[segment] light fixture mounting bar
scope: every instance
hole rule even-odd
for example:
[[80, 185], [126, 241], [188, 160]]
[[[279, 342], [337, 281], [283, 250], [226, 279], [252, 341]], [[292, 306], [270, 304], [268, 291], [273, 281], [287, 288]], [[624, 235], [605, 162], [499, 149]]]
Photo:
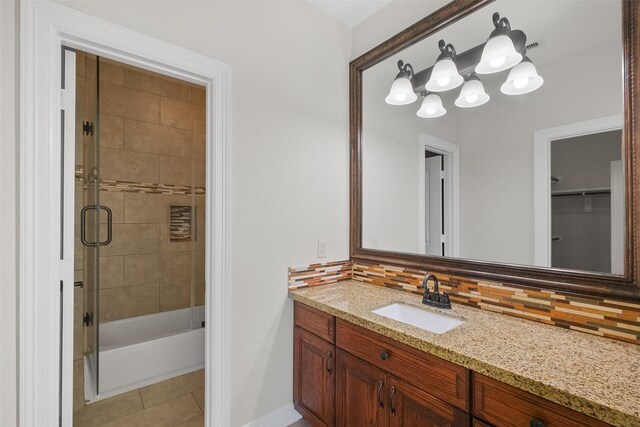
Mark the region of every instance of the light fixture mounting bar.
[[[485, 42], [457, 55], [456, 62], [459, 74], [463, 76], [468, 75], [474, 72], [476, 66], [480, 61], [485, 44]], [[425, 85], [429, 81], [434, 65], [423, 70], [416, 72], [413, 77], [413, 89], [415, 93], [421, 93], [426, 91]], [[510, 36], [513, 42], [516, 51], [524, 55], [526, 43], [526, 36], [524, 32], [520, 30], [512, 30]]]

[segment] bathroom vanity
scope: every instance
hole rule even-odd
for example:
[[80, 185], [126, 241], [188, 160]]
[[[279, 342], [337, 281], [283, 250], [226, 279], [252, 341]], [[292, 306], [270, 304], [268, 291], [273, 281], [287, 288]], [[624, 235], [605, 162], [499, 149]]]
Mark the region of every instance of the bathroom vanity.
[[443, 334], [437, 334], [372, 313], [375, 309], [391, 303], [408, 304], [434, 313], [443, 311], [420, 306], [420, 296], [374, 286], [348, 281], [336, 284], [290, 291], [290, 295], [294, 300], [294, 406], [313, 426], [428, 426], [573, 426], [640, 425], [639, 408], [640, 394], [634, 384], [638, 378], [637, 362], [640, 358], [640, 347], [456, 305], [449, 316], [464, 320], [463, 324]]

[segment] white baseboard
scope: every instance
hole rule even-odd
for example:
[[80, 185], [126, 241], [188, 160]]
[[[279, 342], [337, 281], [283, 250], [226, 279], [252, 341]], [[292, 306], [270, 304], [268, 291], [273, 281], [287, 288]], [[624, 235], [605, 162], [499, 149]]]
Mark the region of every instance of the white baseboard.
[[243, 427], [285, 427], [301, 419], [302, 417], [294, 408], [293, 404], [290, 403], [267, 414], [262, 417], [247, 424]]

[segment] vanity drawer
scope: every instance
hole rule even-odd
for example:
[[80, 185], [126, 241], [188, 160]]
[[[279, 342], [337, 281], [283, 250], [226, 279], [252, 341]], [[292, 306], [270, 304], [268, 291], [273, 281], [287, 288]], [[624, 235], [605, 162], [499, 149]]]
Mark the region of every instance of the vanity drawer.
[[[480, 374], [474, 373], [473, 408], [474, 415], [491, 424], [498, 426], [511, 426], [516, 427], [534, 425], [549, 427], [609, 426], [607, 424], [540, 397], [487, 377]], [[536, 423], [537, 419], [542, 423]]]
[[335, 343], [335, 317], [319, 310], [296, 301], [294, 304], [294, 324], [331, 343]]
[[389, 373], [464, 411], [468, 411], [469, 372], [467, 369], [410, 347], [401, 343], [340, 319], [336, 319], [336, 345], [348, 352], [374, 365], [383, 369]]

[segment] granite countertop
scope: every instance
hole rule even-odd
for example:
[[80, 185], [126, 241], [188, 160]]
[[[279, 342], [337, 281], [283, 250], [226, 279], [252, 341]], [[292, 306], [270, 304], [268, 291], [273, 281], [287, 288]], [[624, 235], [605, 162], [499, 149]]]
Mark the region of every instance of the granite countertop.
[[[640, 426], [640, 346], [586, 334], [453, 303], [453, 310], [441, 310], [420, 304], [422, 296], [353, 281], [344, 281], [339, 283], [293, 290], [288, 293], [295, 300], [411, 346], [598, 419], [619, 426]], [[371, 311], [396, 302], [406, 303], [431, 311], [462, 319], [465, 323], [452, 330], [440, 335], [371, 313]]]

